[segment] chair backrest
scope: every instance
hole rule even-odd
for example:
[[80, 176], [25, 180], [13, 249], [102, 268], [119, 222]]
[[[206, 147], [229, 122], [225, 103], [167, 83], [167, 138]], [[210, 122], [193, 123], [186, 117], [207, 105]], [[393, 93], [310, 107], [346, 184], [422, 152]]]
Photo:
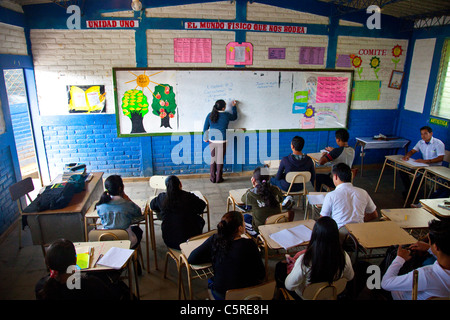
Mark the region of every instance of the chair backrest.
[[265, 223], [266, 224], [273, 224], [287, 222], [289, 221], [289, 213], [287, 212], [282, 213], [273, 215], [272, 215], [266, 218]]
[[167, 177], [167, 176], [156, 175], [151, 177], [150, 176], [149, 183], [150, 187], [154, 189], [154, 195], [156, 195], [159, 190], [165, 190], [166, 188], [165, 181]]
[[302, 292], [302, 296], [304, 300], [337, 300], [337, 295], [341, 293], [345, 289], [347, 281], [345, 278], [340, 278], [340, 279], [330, 284], [329, 282], [312, 283], [306, 286]]
[[27, 195], [29, 200], [31, 201], [31, 199], [28, 195], [28, 193], [34, 190], [34, 185], [31, 177], [22, 180], [10, 186], [9, 189], [10, 194], [13, 201], [15, 201], [21, 198], [22, 196]]
[[286, 174], [286, 178], [285, 179], [290, 185], [286, 194], [290, 194], [293, 184], [302, 183], [303, 183], [303, 188], [302, 193], [305, 194], [307, 193], [306, 183], [310, 181], [311, 177], [311, 173], [308, 171], [300, 171], [302, 172], [297, 171], [293, 171]]
[[449, 166], [450, 162], [450, 151], [446, 150], [445, 149], [445, 153], [443, 161], [447, 162], [447, 166]]
[[225, 297], [225, 300], [271, 300], [273, 299], [276, 283], [275, 281], [271, 281], [262, 284], [250, 287], [237, 289], [227, 290]]
[[351, 179], [351, 183], [353, 183], [353, 181], [357, 174], [358, 170], [358, 168], [352, 168], [351, 171], [352, 174]]
[[122, 240], [128, 240], [129, 236], [127, 231], [122, 229], [95, 229], [90, 231], [88, 237], [89, 241], [103, 241]]

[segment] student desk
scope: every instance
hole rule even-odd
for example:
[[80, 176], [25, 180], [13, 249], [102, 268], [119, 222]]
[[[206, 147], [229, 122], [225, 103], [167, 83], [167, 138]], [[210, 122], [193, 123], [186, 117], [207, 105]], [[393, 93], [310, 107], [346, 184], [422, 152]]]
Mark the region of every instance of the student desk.
[[394, 138], [387, 140], [382, 140], [376, 139], [372, 137], [356, 137], [355, 152], [358, 145], [361, 147], [361, 177], [363, 174], [364, 150], [367, 149], [394, 149], [405, 148], [405, 154], [407, 153], [407, 149], [410, 142], [409, 140], [401, 138]]
[[[120, 240], [116, 241], [104, 241], [82, 242], [74, 242], [75, 248], [89, 246], [93, 248], [93, 253], [90, 260], [90, 264], [89, 268], [81, 270], [83, 272], [96, 272], [100, 271], [115, 270], [109, 267], [96, 264], [101, 254], [107, 254], [108, 250], [114, 247], [126, 249], [130, 249], [131, 241], [129, 240]], [[136, 295], [139, 300], [139, 292], [138, 277], [137, 273], [136, 258], [136, 252], [134, 252], [126, 263], [122, 268], [126, 266], [128, 269], [128, 280], [130, 293], [130, 297], [132, 298], [133, 292], [133, 283], [131, 275], [131, 267], [129, 261], [132, 258], [134, 269], [135, 282], [136, 290]]]
[[316, 153], [308, 153], [307, 156], [309, 156], [313, 161], [315, 165], [315, 168], [316, 172], [321, 173], [326, 173], [331, 172], [332, 166], [328, 161], [325, 165], [320, 165], [319, 162], [321, 158], [323, 153], [322, 152], [318, 152]]
[[241, 189], [229, 190], [229, 195], [227, 199], [227, 212], [230, 211], [230, 206], [232, 206], [234, 212], [236, 209], [236, 205], [243, 205], [246, 203], [243, 203], [241, 199], [244, 194], [246, 193], [249, 188], [245, 188]]
[[[268, 264], [269, 254], [268, 256], [269, 249], [274, 250], [279, 250], [284, 248], [270, 237], [271, 234], [300, 225], [304, 225], [312, 230], [314, 226], [315, 222], [314, 220], [300, 220], [291, 222], [261, 225], [258, 227], [259, 231], [259, 236], [261, 236], [263, 240], [265, 253], [265, 259], [266, 277], [268, 273]], [[298, 245], [299, 246], [306, 246], [309, 242], [305, 242]]]
[[[142, 217], [138, 217], [132, 221], [132, 224], [145, 224], [145, 231], [144, 229], [146, 240], [146, 246], [147, 268], [147, 273], [151, 272], [150, 271], [149, 256], [149, 234], [150, 230], [149, 225], [149, 216], [146, 210], [146, 206], [148, 205], [148, 200], [139, 199], [132, 201], [135, 203], [142, 209], [144, 209]], [[98, 214], [96, 210], [96, 205], [98, 201], [95, 201], [90, 207], [86, 213], [84, 217], [85, 241], [88, 241], [89, 226], [94, 226], [95, 229], [100, 224], [96, 222], [99, 218]], [[152, 248], [155, 252], [156, 248], [152, 246]], [[87, 222], [92, 219], [91, 223]]]
[[426, 167], [418, 188], [415, 195], [413, 202], [414, 203], [416, 199], [421, 186], [424, 180], [425, 179], [440, 185], [446, 188], [450, 189], [450, 168], [442, 166], [428, 166], [430, 167]]
[[[360, 248], [367, 253], [367, 250], [372, 251], [373, 249], [384, 248], [394, 245], [408, 245], [417, 242], [417, 240], [393, 221], [379, 221], [375, 222], [357, 223], [347, 224], [344, 226], [347, 230], [351, 239], [352, 239], [355, 245], [356, 261], [358, 258], [358, 249]], [[366, 258], [377, 257], [369, 254]]]
[[[26, 213], [31, 232], [32, 238], [34, 244], [46, 245], [60, 238], [65, 238], [73, 242], [85, 241], [84, 215], [94, 201], [98, 200], [103, 192], [103, 172], [94, 172], [92, 179], [85, 184], [85, 190], [75, 194], [70, 202], [65, 208], [54, 210], [48, 210], [30, 213]], [[61, 182], [62, 175], [60, 175], [52, 181], [52, 184]]]
[[424, 208], [430, 212], [435, 216], [439, 218], [450, 218], [450, 210], [443, 208], [439, 207], [439, 204], [443, 204], [445, 200], [450, 201], [450, 198], [438, 198], [436, 199], [421, 199], [420, 202], [422, 204]]
[[412, 187], [417, 176], [419, 172], [423, 172], [428, 165], [419, 163], [415, 164], [413, 162], [409, 162], [402, 160], [403, 155], [393, 155], [389, 156], [385, 156], [385, 161], [382, 168], [375, 190], [376, 193], [380, 182], [386, 165], [394, 168], [394, 191], [396, 186], [396, 180], [397, 170], [405, 172], [413, 176], [409, 190], [407, 196], [405, 200], [404, 207], [406, 206], [409, 197], [411, 192]]
[[415, 231], [418, 231], [416, 238], [420, 239], [424, 230], [428, 229], [428, 222], [436, 218], [426, 210], [422, 208], [402, 208], [400, 209], [382, 209], [381, 214], [388, 220], [392, 221], [396, 223], [402, 228], [406, 230], [411, 234]]
[[265, 168], [268, 169], [268, 173], [265, 173], [270, 176], [274, 176], [277, 174], [281, 160], [267, 160], [265, 161], [264, 162]]

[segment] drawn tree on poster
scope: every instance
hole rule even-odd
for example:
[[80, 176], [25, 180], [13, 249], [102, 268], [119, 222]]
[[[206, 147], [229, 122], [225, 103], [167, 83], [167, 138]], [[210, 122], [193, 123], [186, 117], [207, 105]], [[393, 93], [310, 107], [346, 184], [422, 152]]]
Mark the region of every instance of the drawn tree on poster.
[[173, 87], [167, 84], [157, 84], [153, 92], [153, 98], [151, 106], [153, 111], [151, 112], [155, 115], [161, 118], [161, 123], [160, 127], [171, 128], [170, 123], [170, 119], [174, 118], [176, 113], [175, 111], [177, 107], [175, 99], [175, 94], [173, 90]]
[[142, 133], [146, 132], [143, 124], [143, 120], [144, 116], [148, 113], [148, 109], [149, 105], [146, 97], [141, 90], [132, 89], [125, 92], [122, 98], [122, 106], [123, 114], [131, 119], [132, 127], [131, 133]]

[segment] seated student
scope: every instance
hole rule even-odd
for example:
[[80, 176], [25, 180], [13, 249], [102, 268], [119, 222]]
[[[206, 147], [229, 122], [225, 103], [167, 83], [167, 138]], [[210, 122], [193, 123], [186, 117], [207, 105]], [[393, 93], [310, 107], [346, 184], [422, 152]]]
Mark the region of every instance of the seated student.
[[351, 260], [347, 253], [343, 250], [339, 240], [339, 234], [336, 222], [329, 217], [322, 217], [317, 220], [312, 231], [311, 238], [306, 250], [302, 251], [296, 255], [294, 259], [290, 258], [289, 264], [293, 264], [291, 272], [287, 263], [277, 263], [275, 278], [279, 281], [282, 280], [283, 276], [287, 275], [284, 281], [284, 287], [291, 292], [294, 298], [302, 298], [302, 292], [307, 285], [312, 283], [327, 282], [331, 283], [344, 277], [349, 281], [353, 279], [354, 273]]
[[409, 250], [398, 246], [397, 256], [393, 261], [382, 278], [381, 287], [385, 290], [390, 291], [394, 300], [411, 300], [412, 296], [413, 270], [400, 276], [399, 271], [406, 262], [412, 258], [411, 254], [418, 250], [421, 251], [429, 250], [438, 259], [432, 264], [417, 268], [418, 272], [418, 285], [417, 300], [425, 300], [432, 297], [450, 297], [450, 222], [445, 220], [433, 220], [429, 222], [429, 241], [428, 245], [422, 242], [410, 246]]
[[123, 229], [128, 232], [131, 243], [131, 248], [134, 249], [138, 246], [142, 238], [143, 231], [138, 225], [131, 226], [132, 221], [134, 218], [142, 216], [142, 211], [140, 207], [130, 200], [130, 198], [124, 193], [124, 185], [122, 179], [119, 175], [110, 175], [105, 181], [105, 190], [100, 199], [96, 205], [96, 209], [104, 229]]
[[230, 211], [223, 216], [217, 227], [217, 233], [209, 238], [189, 255], [188, 260], [189, 264], [201, 264], [211, 262], [214, 273], [214, 277], [210, 281], [209, 286], [216, 300], [224, 300], [227, 290], [248, 287], [256, 285], [262, 282], [265, 277], [265, 268], [256, 244], [253, 240], [241, 237], [245, 232], [243, 215], [239, 212], [235, 211]]
[[205, 202], [192, 193], [182, 190], [182, 184], [178, 177], [171, 175], [165, 179], [166, 191], [161, 193], [151, 201], [150, 205], [151, 209], [158, 212], [162, 221], [161, 227], [163, 240], [166, 245], [170, 248], [180, 250], [180, 244], [192, 237], [202, 233], [205, 222], [201, 216], [206, 206]]
[[79, 284], [73, 284], [74, 288], [70, 289], [66, 282], [73, 280], [76, 276], [72, 274], [76, 267], [76, 251], [72, 242], [64, 239], [59, 239], [50, 245], [46, 253], [45, 261], [47, 266], [50, 271], [50, 274], [40, 279], [36, 285], [35, 292], [37, 300], [105, 300], [120, 299], [119, 291], [116, 291], [99, 278], [87, 272], [80, 273]]
[[265, 220], [270, 216], [281, 212], [280, 204], [283, 200], [284, 196], [279, 188], [271, 185], [269, 180], [270, 176], [261, 173], [261, 167], [259, 167], [254, 170], [251, 180], [253, 188], [247, 190], [247, 192], [242, 196], [241, 201], [247, 205], [251, 206], [251, 210], [252, 214], [245, 214], [244, 219], [246, 223], [246, 228], [248, 233], [253, 236], [258, 233], [258, 227], [265, 224]]
[[[325, 150], [328, 151], [323, 153], [319, 161], [319, 165], [324, 165], [327, 163], [334, 165], [338, 163], [345, 163], [351, 168], [354, 160], [355, 154], [355, 150], [348, 145], [349, 135], [348, 131], [344, 129], [338, 129], [335, 134], [336, 143], [339, 147], [338, 148], [326, 147]], [[316, 191], [320, 191], [321, 185], [324, 184], [331, 188], [335, 188], [332, 179], [331, 174], [316, 174]]]
[[[425, 126], [420, 129], [421, 139], [416, 144], [402, 159], [406, 161], [410, 159], [412, 155], [420, 151], [422, 155], [422, 159], [416, 159], [415, 161], [419, 163], [425, 163], [432, 166], [438, 166], [442, 165], [442, 162], [445, 155], [445, 146], [443, 142], [437, 138], [433, 137], [433, 131], [429, 126]], [[406, 198], [407, 193], [411, 185], [410, 176], [407, 172], [399, 171], [405, 190], [402, 195]], [[419, 174], [414, 181], [414, 184], [411, 190], [411, 194], [415, 194], [420, 182], [422, 176], [423, 175]]]
[[340, 231], [341, 241], [343, 241], [346, 235], [346, 229], [342, 227], [349, 223], [360, 223], [370, 221], [378, 217], [378, 213], [375, 205], [367, 192], [360, 188], [353, 186], [351, 182], [351, 169], [346, 163], [340, 163], [332, 167], [332, 178], [335, 186], [336, 186], [335, 190], [326, 194], [320, 214], [322, 216], [329, 216], [335, 220]]
[[[291, 146], [292, 154], [289, 155], [282, 158], [278, 171], [275, 177], [271, 178], [270, 183], [278, 187], [283, 191], [287, 191], [289, 189], [290, 183], [285, 180], [287, 173], [294, 171], [309, 171], [311, 174], [311, 184], [315, 179], [315, 171], [314, 164], [311, 158], [301, 152], [303, 148], [305, 142], [303, 138], [295, 135], [291, 142]], [[292, 186], [291, 191], [296, 192], [303, 190], [303, 188], [307, 188], [301, 183], [297, 183]]]

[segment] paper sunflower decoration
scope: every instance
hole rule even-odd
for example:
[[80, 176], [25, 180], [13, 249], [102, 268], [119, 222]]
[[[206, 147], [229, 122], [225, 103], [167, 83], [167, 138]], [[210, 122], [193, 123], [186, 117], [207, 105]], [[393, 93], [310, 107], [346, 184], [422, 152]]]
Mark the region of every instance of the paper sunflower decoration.
[[[399, 58], [401, 54], [402, 56], [403, 51], [402, 47], [399, 45], [397, 45], [393, 47], [392, 51], [392, 55], [396, 58]], [[400, 63], [400, 59], [394, 59], [393, 57], [392, 61], [395, 65], [394, 68], [395, 70], [398, 63], [399, 61]]]
[[315, 111], [314, 107], [313, 107], [309, 105], [309, 107], [308, 105], [304, 114], [305, 117], [307, 118], [311, 118], [315, 115]]
[[375, 56], [371, 58], [370, 63], [370, 67], [374, 69], [374, 73], [375, 73], [377, 79], [378, 79], [378, 75], [377, 74], [379, 70], [380, 62], [381, 62], [379, 58]]
[[362, 58], [359, 56], [354, 55], [350, 55], [351, 61], [352, 64], [355, 69], [356, 67], [359, 77], [360, 78], [361, 78], [361, 74], [363, 70], [362, 66], [361, 68], [362, 62]]

